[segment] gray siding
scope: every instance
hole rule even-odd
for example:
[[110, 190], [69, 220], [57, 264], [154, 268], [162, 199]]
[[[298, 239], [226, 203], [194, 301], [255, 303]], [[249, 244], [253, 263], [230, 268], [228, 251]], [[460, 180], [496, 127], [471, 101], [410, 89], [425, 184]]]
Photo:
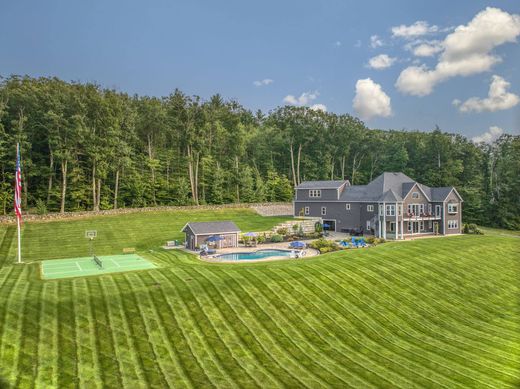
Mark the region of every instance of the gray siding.
[[[456, 234], [460, 233], [462, 228], [461, 224], [461, 219], [462, 205], [457, 195], [452, 191], [445, 201], [444, 206], [444, 212], [445, 216], [444, 221], [445, 234]], [[448, 204], [455, 204], [459, 207], [456, 214], [448, 214]], [[458, 229], [448, 229], [448, 220], [456, 220], [458, 223]]]
[[338, 201], [338, 193], [339, 193], [337, 189], [321, 189], [321, 197], [312, 197], [314, 198], [309, 197], [309, 189], [297, 189], [296, 197], [297, 201]]
[[[295, 216], [300, 216], [300, 210], [309, 207], [309, 214], [303, 216], [316, 217], [326, 220], [336, 220], [336, 230], [339, 231], [343, 228], [351, 228], [366, 227], [366, 221], [361, 221], [361, 213], [366, 211], [366, 207], [367, 203], [348, 203], [352, 206], [350, 210], [346, 210], [346, 202], [330, 201], [322, 201], [318, 202], [304, 201], [295, 201]], [[321, 215], [321, 208], [326, 206], [326, 215]]]

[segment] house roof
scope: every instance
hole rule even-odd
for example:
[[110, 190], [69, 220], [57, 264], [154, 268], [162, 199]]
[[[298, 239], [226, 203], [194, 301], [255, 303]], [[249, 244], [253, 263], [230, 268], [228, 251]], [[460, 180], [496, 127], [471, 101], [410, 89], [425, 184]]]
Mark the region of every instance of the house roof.
[[305, 181], [299, 184], [296, 188], [297, 189], [337, 189], [344, 185], [346, 183], [348, 183], [348, 180], [330, 180], [326, 181]]
[[189, 222], [182, 228], [181, 232], [185, 232], [186, 228], [189, 227], [192, 232], [197, 235], [215, 234], [240, 232], [240, 230], [234, 222], [230, 221], [217, 221], [213, 222]]
[[403, 173], [385, 172], [366, 185], [355, 185], [347, 186], [340, 196], [339, 201], [386, 201], [402, 201], [410, 191], [416, 184], [424, 193], [430, 201], [444, 201], [449, 194], [454, 188], [450, 187], [431, 188], [425, 185], [418, 183]]
[[430, 195], [432, 201], [440, 201], [438, 202], [444, 201], [449, 194], [454, 188], [452, 187], [438, 187], [434, 188], [430, 188], [431, 193], [431, 197]]

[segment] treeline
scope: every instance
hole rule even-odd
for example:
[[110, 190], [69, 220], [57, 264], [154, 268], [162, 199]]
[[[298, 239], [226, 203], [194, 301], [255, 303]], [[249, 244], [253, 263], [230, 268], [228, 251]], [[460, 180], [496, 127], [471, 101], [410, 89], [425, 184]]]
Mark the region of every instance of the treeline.
[[361, 121], [347, 114], [339, 115], [298, 107], [280, 107], [267, 114], [249, 111], [235, 101], [226, 101], [218, 94], [206, 100], [177, 91], [163, 98], [130, 95], [89, 83], [70, 83], [54, 78], [12, 77], [0, 80], [0, 202], [4, 214], [11, 211], [16, 142], [20, 142], [23, 162], [23, 208], [42, 213], [53, 211], [94, 210], [162, 205], [215, 204], [238, 202], [291, 201], [294, 186], [303, 180], [348, 178], [355, 184], [364, 184], [384, 171], [401, 171], [430, 186], [455, 185], [465, 200], [464, 213], [467, 221], [512, 228], [520, 228], [520, 138], [506, 135], [491, 145], [475, 145], [463, 136], [445, 133], [437, 129], [427, 132], [369, 130]]

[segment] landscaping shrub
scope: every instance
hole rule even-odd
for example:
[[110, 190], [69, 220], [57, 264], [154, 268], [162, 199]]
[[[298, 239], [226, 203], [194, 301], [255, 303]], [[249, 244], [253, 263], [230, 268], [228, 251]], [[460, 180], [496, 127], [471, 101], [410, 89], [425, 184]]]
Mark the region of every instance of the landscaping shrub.
[[264, 235], [260, 235], [257, 237], [257, 241], [259, 244], [264, 243], [265, 243], [265, 242], [267, 239], [265, 235], [264, 233]]
[[465, 225], [464, 223], [463, 232], [465, 234], [473, 234], [482, 235], [483, 233], [478, 227], [476, 224], [472, 223], [466, 223]]
[[285, 236], [287, 235], [288, 231], [288, 229], [284, 227], [282, 228], [280, 228], [276, 231], [278, 235]]
[[310, 243], [308, 246], [317, 250], [322, 254], [329, 252], [336, 251], [340, 250], [341, 248], [336, 242], [332, 241], [322, 238]]
[[377, 238], [373, 236], [370, 236], [365, 239], [365, 240], [367, 244], [376, 245], [377, 243]]
[[280, 234], [276, 234], [271, 236], [271, 242], [276, 243], [282, 242], [283, 240], [283, 236], [279, 235]]
[[316, 222], [315, 225], [315, 232], [317, 233], [321, 233], [323, 230], [322, 224], [320, 222]]

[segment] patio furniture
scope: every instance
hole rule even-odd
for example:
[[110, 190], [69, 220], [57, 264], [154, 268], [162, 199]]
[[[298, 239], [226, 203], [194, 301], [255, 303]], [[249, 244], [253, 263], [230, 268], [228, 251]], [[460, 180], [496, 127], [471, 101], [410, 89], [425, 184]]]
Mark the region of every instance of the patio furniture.
[[306, 247], [306, 244], [304, 242], [298, 241], [294, 241], [289, 244], [289, 248], [294, 249], [302, 249]]

